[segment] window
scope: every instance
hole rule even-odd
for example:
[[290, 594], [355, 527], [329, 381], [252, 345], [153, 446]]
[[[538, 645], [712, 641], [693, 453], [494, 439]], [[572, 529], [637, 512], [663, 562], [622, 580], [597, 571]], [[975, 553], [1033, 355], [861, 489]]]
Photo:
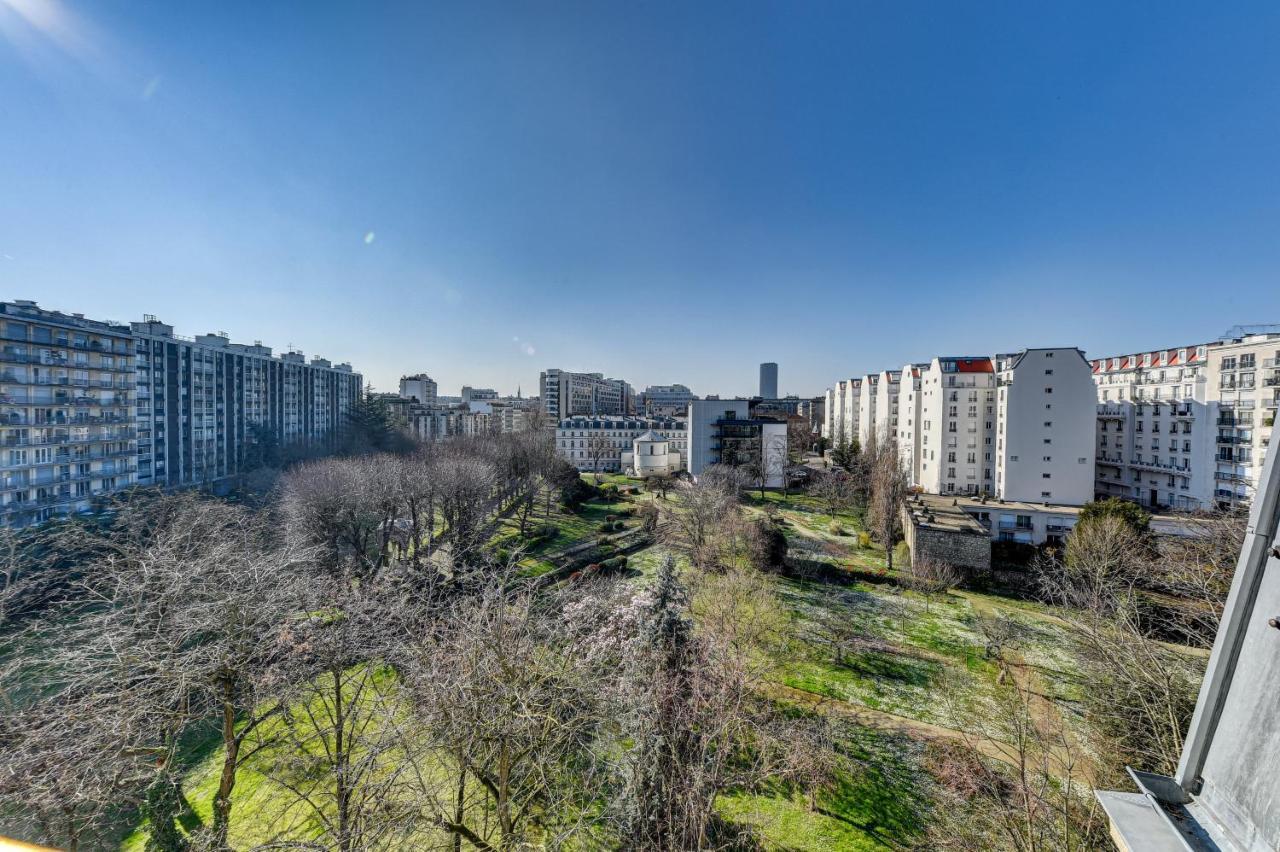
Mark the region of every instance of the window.
[[1050, 479], [1052, 475], [1048, 472], [1044, 472], [1043, 474], [1042, 472], [1042, 478], [1045, 479]]

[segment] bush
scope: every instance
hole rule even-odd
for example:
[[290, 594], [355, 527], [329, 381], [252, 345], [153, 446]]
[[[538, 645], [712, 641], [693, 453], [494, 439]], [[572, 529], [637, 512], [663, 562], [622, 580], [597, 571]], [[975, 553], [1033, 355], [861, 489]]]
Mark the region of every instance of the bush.
[[828, 527], [828, 531], [831, 535], [842, 536], [846, 535], [847, 532], [839, 522], [832, 521]]
[[616, 485], [610, 483], [600, 487], [599, 492], [601, 497], [607, 501], [616, 501], [618, 497], [618, 489]]
[[573, 511], [577, 511], [581, 504], [596, 494], [595, 488], [580, 478], [576, 477], [567, 482], [561, 489], [560, 500], [561, 505]]
[[617, 520], [618, 516], [617, 514], [606, 514], [606, 521], [611, 522]]
[[857, 540], [857, 547], [865, 549], [871, 547], [871, 535], [867, 532], [863, 531], [858, 533]]
[[749, 557], [753, 566], [762, 571], [774, 571], [784, 568], [788, 549], [788, 541], [782, 531], [768, 519], [760, 518], [753, 522], [748, 541]]
[[894, 549], [894, 558], [895, 566], [904, 568], [910, 564], [911, 560], [911, 555], [909, 547], [905, 541], [897, 543]]

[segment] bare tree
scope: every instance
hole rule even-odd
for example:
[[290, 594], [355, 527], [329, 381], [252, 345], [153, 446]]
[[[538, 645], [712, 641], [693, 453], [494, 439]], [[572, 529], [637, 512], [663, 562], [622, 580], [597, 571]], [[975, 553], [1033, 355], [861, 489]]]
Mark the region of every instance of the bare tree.
[[820, 475], [810, 492], [819, 499], [825, 506], [829, 515], [833, 518], [840, 512], [852, 507], [857, 495], [856, 485], [852, 477], [844, 471], [837, 470]]
[[613, 457], [613, 447], [612, 440], [602, 435], [593, 435], [586, 440], [586, 456], [591, 463], [593, 479], [596, 485], [600, 485], [602, 466], [605, 461]]
[[868, 522], [885, 549], [888, 570], [893, 571], [893, 548], [901, 532], [901, 510], [909, 490], [909, 479], [904, 469], [894, 440], [890, 434], [870, 443], [861, 456], [862, 475], [869, 493]]
[[922, 554], [914, 553], [909, 564], [900, 576], [900, 580], [909, 587], [925, 596], [927, 612], [931, 600], [936, 595], [944, 594], [961, 583], [964, 578], [963, 572], [951, 563]]
[[702, 568], [713, 568], [719, 565], [724, 525], [738, 515], [737, 497], [726, 482], [733, 477], [709, 476], [710, 468], [697, 483], [682, 482], [678, 490], [680, 497], [678, 506], [665, 512], [660, 528], [663, 539], [686, 554], [694, 564]]

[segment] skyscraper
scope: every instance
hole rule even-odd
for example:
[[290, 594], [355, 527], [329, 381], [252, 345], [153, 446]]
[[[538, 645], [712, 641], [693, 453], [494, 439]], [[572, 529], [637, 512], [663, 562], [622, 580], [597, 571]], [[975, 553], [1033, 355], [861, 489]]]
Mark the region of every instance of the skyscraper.
[[759, 379], [759, 396], [764, 399], [778, 399], [777, 385], [778, 365], [772, 362], [760, 364]]

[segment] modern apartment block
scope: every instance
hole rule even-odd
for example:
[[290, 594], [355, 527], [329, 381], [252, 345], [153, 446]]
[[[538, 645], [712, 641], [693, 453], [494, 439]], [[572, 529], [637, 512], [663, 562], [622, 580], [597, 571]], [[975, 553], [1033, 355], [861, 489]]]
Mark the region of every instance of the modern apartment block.
[[826, 405], [826, 414], [823, 435], [832, 446], [861, 439], [860, 434], [859, 406], [863, 379], [852, 378], [839, 381], [828, 393], [829, 400]]
[[1263, 462], [1270, 446], [1280, 394], [1280, 333], [1259, 333], [1211, 342], [1093, 360], [1092, 370], [1096, 388], [1096, 493], [1098, 497], [1119, 496], [1152, 508], [1203, 509], [1251, 501], [1260, 480]]
[[995, 361], [997, 391], [995, 456], [996, 468], [995, 494], [1005, 500], [1073, 505], [1081, 505], [1093, 499], [1095, 412], [1091, 409], [1096, 396], [1090, 365], [1078, 348], [1040, 348], [996, 356]]
[[687, 412], [689, 402], [696, 398], [690, 389], [682, 384], [670, 384], [672, 385], [649, 386], [642, 393], [640, 397], [642, 407], [645, 415], [650, 417], [669, 416], [684, 416]]
[[857, 427], [856, 436], [862, 447], [868, 447], [877, 436], [876, 407], [878, 396], [879, 374], [869, 374], [860, 379], [859, 393], [857, 401], [858, 411], [856, 419]]
[[258, 341], [251, 345], [231, 343], [225, 335], [209, 334], [188, 338], [174, 334], [173, 327], [149, 316], [130, 325], [136, 368], [137, 483], [147, 485], [182, 486], [214, 482], [243, 471], [253, 460], [255, 446], [266, 442], [286, 451], [331, 452], [337, 448], [346, 419], [361, 395], [361, 376], [347, 364], [334, 365], [322, 358], [307, 359], [298, 351], [276, 356]]
[[552, 368], [540, 373], [540, 396], [544, 411], [552, 423], [575, 416], [631, 415], [635, 410], [634, 392], [630, 384], [622, 380], [606, 378], [600, 373], [579, 373]]
[[619, 418], [579, 416], [562, 419], [556, 426], [556, 451], [581, 471], [618, 472], [623, 470], [624, 454], [633, 453], [635, 440], [650, 433], [666, 441], [666, 452], [679, 455], [682, 468], [688, 461], [688, 432], [684, 420], [672, 418]]
[[902, 372], [897, 370], [884, 370], [876, 376], [875, 422], [872, 432], [878, 440], [885, 438], [891, 439], [897, 434], [899, 422], [899, 400]]
[[929, 364], [909, 364], [904, 366], [900, 372], [900, 381], [897, 406], [897, 443], [901, 460], [913, 483], [918, 483], [920, 479], [921, 445], [921, 425], [922, 397], [921, 392], [923, 372], [928, 369]]
[[[415, 375], [402, 376], [399, 381], [399, 395], [405, 398], [412, 399], [423, 405], [434, 407], [437, 403], [438, 384], [426, 373], [413, 374]], [[463, 388], [464, 396], [469, 388]]]
[[758, 467], [764, 474], [765, 487], [782, 487], [786, 473], [787, 447], [787, 425], [785, 421], [755, 419], [750, 416], [748, 400], [724, 400], [709, 399], [691, 401], [688, 414], [688, 470], [695, 478], [708, 467], [717, 464]]
[[913, 483], [931, 494], [967, 494], [994, 493], [995, 376], [995, 366], [991, 358], [984, 356], [966, 357], [935, 357], [921, 374], [919, 394], [919, 433], [920, 457], [903, 466], [908, 470], [920, 469], [919, 478]]
[[134, 387], [133, 343], [128, 327], [42, 309], [30, 301], [0, 302], [0, 440], [3, 444], [0, 524], [22, 526], [89, 509], [93, 498], [131, 485], [135, 478], [137, 445], [135, 439], [133, 403]]

